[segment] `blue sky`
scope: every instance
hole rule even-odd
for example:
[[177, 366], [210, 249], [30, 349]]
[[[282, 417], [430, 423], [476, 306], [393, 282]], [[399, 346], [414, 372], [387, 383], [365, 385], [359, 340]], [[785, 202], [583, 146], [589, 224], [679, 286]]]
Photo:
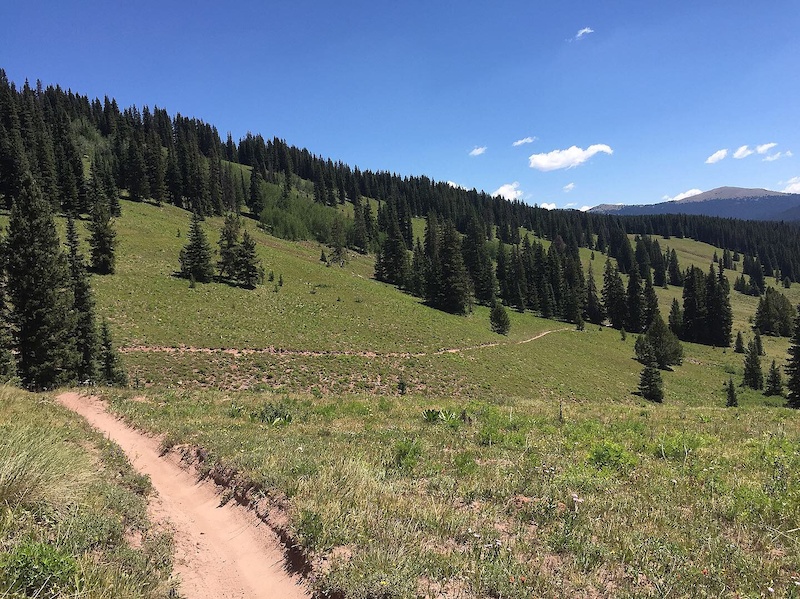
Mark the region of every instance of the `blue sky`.
[[379, 2], [341, 0], [337, 2], [174, 2], [45, 1], [4, 3], [0, 8], [0, 65], [15, 83], [40, 79], [94, 97], [115, 96], [121, 105], [155, 105], [203, 119], [238, 139], [248, 131], [279, 137], [322, 156], [364, 168], [431, 177], [540, 204], [576, 208], [604, 203], [653, 203], [694, 189], [707, 190], [724, 185], [800, 190], [800, 4], [797, 0], [672, 2], [610, 1]]

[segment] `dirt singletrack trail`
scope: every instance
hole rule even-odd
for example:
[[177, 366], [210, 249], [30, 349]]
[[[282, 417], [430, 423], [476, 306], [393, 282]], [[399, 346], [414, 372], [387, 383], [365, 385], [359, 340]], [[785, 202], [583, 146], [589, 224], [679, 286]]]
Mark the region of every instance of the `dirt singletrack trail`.
[[151, 353], [190, 354], [194, 353], [205, 354], [229, 354], [234, 356], [260, 354], [269, 355], [311, 357], [347, 357], [384, 358], [419, 358], [429, 356], [439, 356], [447, 354], [457, 354], [465, 352], [508, 345], [523, 345], [537, 340], [552, 333], [574, 330], [570, 328], [562, 328], [543, 331], [532, 337], [523, 340], [510, 342], [494, 342], [471, 346], [456, 348], [449, 348], [428, 352], [396, 352], [380, 353], [371, 351], [345, 350], [303, 350], [269, 347], [257, 349], [253, 348], [236, 349], [232, 348], [208, 348], [189, 346], [166, 346], [132, 345], [119, 348], [122, 353]]
[[298, 576], [287, 573], [284, 567], [284, 552], [276, 535], [252, 513], [232, 502], [222, 506], [214, 484], [210, 481], [199, 481], [177, 464], [161, 457], [157, 440], [136, 431], [108, 412], [104, 403], [95, 397], [67, 391], [56, 398], [59, 403], [82, 416], [93, 426], [121, 447], [137, 471], [149, 476], [158, 496], [150, 500], [151, 517], [156, 521], [167, 520], [174, 533], [175, 548], [174, 571], [180, 578], [180, 595], [189, 599], [247, 599], [251, 598], [298, 599], [311, 596]]

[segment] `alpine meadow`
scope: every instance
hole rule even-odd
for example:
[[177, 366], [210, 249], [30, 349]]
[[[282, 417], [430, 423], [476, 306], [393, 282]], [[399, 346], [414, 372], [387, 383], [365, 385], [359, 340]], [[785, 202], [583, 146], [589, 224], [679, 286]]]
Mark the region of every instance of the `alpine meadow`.
[[1, 597], [206, 597], [191, 590], [193, 566], [211, 576], [241, 567], [232, 559], [218, 563], [181, 547], [182, 529], [168, 517], [171, 502], [137, 466], [136, 457], [67, 409], [65, 397], [95, 398], [128, 433], [157, 444], [163, 463], [179, 464], [199, 480], [214, 482], [219, 505], [251, 512], [279, 551], [281, 569], [305, 596], [340, 599], [589, 597], [800, 597], [800, 237], [797, 220], [741, 220], [696, 214], [618, 214], [543, 207], [424, 176], [360, 168], [257, 133], [221, 135], [213, 123], [147, 105], [121, 107], [113, 97], [91, 98], [56, 85], [15, 83], [0, 69], [0, 565]]

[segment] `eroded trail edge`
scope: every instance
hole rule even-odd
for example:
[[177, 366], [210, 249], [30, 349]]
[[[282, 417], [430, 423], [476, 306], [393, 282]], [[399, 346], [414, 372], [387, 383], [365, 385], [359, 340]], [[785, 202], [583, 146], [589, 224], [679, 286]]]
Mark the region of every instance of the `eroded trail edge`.
[[274, 532], [253, 513], [232, 502], [223, 505], [212, 481], [199, 481], [177, 464], [161, 457], [157, 440], [136, 431], [108, 412], [104, 403], [95, 397], [68, 391], [56, 397], [58, 402], [82, 416], [93, 426], [121, 447], [136, 470], [149, 476], [158, 496], [151, 499], [151, 516], [156, 520], [167, 520], [174, 531], [175, 547], [174, 571], [180, 578], [180, 595], [189, 599], [306, 598], [311, 596], [299, 577], [286, 571], [284, 550]]

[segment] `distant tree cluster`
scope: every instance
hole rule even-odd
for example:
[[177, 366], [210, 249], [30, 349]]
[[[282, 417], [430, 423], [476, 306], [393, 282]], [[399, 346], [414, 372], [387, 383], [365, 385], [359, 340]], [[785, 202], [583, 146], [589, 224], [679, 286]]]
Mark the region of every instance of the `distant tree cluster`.
[[772, 287], [768, 287], [765, 293], [760, 299], [754, 318], [753, 326], [762, 334], [777, 336], [791, 336], [793, 323], [796, 315], [795, 310], [788, 298]]
[[683, 308], [675, 301], [672, 306], [669, 319], [670, 328], [678, 335], [681, 340], [727, 348], [731, 343], [733, 317], [730, 302], [729, 284], [720, 266], [716, 273], [713, 264], [707, 275], [697, 267], [692, 266], [685, 272], [683, 284]]

